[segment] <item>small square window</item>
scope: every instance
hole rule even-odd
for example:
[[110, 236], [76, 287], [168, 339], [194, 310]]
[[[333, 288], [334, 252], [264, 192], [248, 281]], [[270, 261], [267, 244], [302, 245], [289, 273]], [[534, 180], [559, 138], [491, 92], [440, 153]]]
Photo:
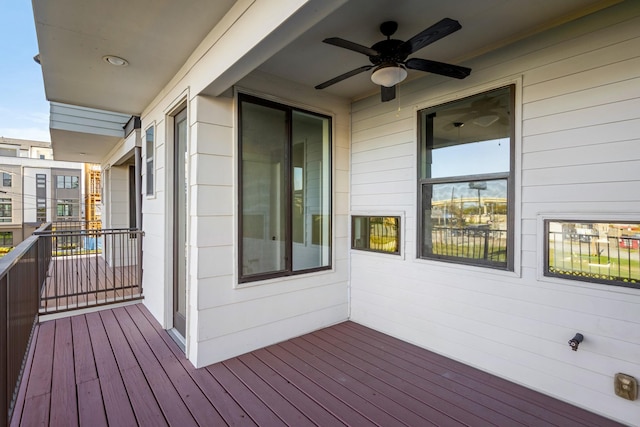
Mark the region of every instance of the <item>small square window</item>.
[[11, 187], [12, 185], [12, 175], [9, 173], [4, 173], [2, 174], [3, 182], [3, 186], [6, 187]]
[[400, 217], [396, 216], [352, 216], [352, 232], [351, 247], [354, 249], [400, 255]]
[[629, 287], [640, 288], [640, 222], [584, 221], [545, 220], [545, 256], [544, 275], [551, 277]]

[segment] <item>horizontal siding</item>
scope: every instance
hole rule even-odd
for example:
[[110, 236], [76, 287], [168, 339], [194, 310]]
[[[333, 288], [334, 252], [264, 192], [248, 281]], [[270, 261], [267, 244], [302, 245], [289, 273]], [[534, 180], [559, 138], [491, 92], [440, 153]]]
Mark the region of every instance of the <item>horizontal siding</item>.
[[[233, 99], [198, 97], [191, 102], [192, 128], [190, 150], [191, 217], [189, 238], [191, 282], [189, 321], [190, 338], [188, 348], [189, 358], [198, 366], [209, 364], [345, 320], [348, 316], [347, 224], [349, 181], [349, 139], [348, 104], [326, 96], [323, 105], [316, 106], [322, 112], [332, 112], [335, 116], [333, 123], [333, 207], [334, 213], [332, 263], [332, 270], [237, 285], [237, 180], [237, 154], [234, 123], [235, 109]], [[304, 88], [293, 90], [291, 82], [280, 82], [273, 77], [255, 73], [242, 80], [241, 86], [269, 96], [273, 93], [295, 95], [280, 102], [291, 104], [304, 103], [312, 89]]]
[[[375, 96], [353, 105], [350, 204], [352, 211], [406, 211], [404, 258], [351, 251], [351, 319], [539, 390], [636, 426], [640, 417], [640, 402], [628, 402], [613, 395], [613, 373], [626, 372], [640, 378], [640, 290], [539, 278], [541, 264], [539, 219], [540, 213], [582, 216], [596, 212], [610, 217], [640, 214], [640, 3], [626, 2], [475, 59], [466, 64], [474, 69], [470, 77], [458, 82], [432, 75], [403, 84], [399, 103], [381, 104]], [[516, 198], [517, 250], [519, 263], [514, 273], [415, 259], [416, 219], [416, 110], [519, 79], [519, 132], [516, 142]], [[567, 341], [578, 331], [586, 338], [577, 353], [570, 350]]]
[[604, 144], [612, 142], [626, 141], [637, 139], [637, 135], [640, 134], [640, 119], [633, 119], [631, 120], [618, 121], [607, 123], [594, 125], [590, 124], [580, 128], [554, 132], [550, 134], [535, 135], [523, 137], [522, 144], [522, 151], [525, 155], [532, 152], [544, 152], [550, 150], [556, 150], [573, 147], [582, 148], [592, 145]]
[[553, 168], [541, 168], [523, 171], [523, 186], [541, 186], [563, 184], [585, 184], [601, 182], [612, 182], [631, 181], [637, 183], [638, 175], [640, 168], [640, 160], [627, 161], [604, 163], [600, 163], [572, 166], [560, 166]]

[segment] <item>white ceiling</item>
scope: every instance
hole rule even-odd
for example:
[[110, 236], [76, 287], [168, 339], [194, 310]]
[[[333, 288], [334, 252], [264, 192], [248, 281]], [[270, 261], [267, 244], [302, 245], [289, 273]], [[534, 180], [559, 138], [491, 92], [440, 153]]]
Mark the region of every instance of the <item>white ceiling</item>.
[[[371, 63], [365, 55], [323, 43], [326, 37], [339, 37], [366, 46], [370, 46], [385, 38], [379, 31], [379, 24], [390, 20], [398, 22], [398, 29], [392, 38], [406, 40], [445, 17], [459, 21], [463, 28], [409, 56], [462, 65], [464, 61], [527, 36], [610, 5], [616, 1], [583, 0], [446, 0], [350, 0], [320, 23], [308, 31], [263, 64], [261, 70], [305, 85], [314, 86], [346, 72]], [[370, 95], [380, 90], [370, 82], [370, 72], [365, 72], [323, 90], [336, 95], [354, 99]], [[419, 77], [425, 73], [410, 69], [408, 79]]]
[[[236, 0], [32, 0], [47, 98], [52, 101], [136, 115], [144, 109], [174, 75], [204, 37], [234, 4]], [[347, 71], [369, 63], [364, 55], [322, 43], [323, 38], [336, 36], [369, 46], [383, 39], [377, 28], [385, 20], [397, 20], [399, 28], [394, 38], [405, 40], [445, 17], [457, 20], [463, 25], [461, 30], [420, 50], [411, 56], [459, 64], [470, 58], [523, 37], [614, 3], [620, 0], [351, 0], [262, 64], [259, 69], [312, 87]], [[356, 99], [376, 92], [367, 72], [323, 90], [351, 99]], [[109, 54], [121, 56], [129, 61], [129, 66], [120, 68], [106, 64], [101, 57]], [[422, 75], [420, 71], [410, 70], [409, 79]]]
[[[197, 46], [236, 1], [232, 0], [32, 0], [47, 99], [51, 101], [137, 115], [149, 104], [162, 87], [166, 85]], [[115, 67], [102, 60], [104, 55], [117, 55], [129, 61], [128, 67]]]

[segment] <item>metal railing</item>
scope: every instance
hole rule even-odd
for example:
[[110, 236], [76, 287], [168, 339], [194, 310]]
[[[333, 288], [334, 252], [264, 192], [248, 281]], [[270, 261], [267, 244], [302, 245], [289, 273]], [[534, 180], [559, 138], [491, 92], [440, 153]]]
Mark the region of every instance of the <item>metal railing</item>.
[[489, 263], [505, 263], [507, 256], [507, 231], [492, 229], [482, 226], [470, 226], [457, 228], [449, 227], [434, 227], [431, 232], [432, 240], [432, 254], [442, 256], [472, 259], [485, 261]]
[[49, 314], [82, 308], [98, 306], [118, 302], [142, 299], [142, 231], [131, 229], [85, 229], [75, 230], [57, 226], [53, 231], [37, 234], [51, 249], [52, 256], [47, 275], [40, 294], [40, 314]]
[[640, 236], [601, 237], [597, 235], [583, 234], [572, 234], [549, 231], [548, 236], [547, 258], [545, 269], [545, 275], [565, 278], [640, 288]]
[[[17, 246], [0, 260], [0, 426], [8, 425], [12, 412], [15, 399], [22, 374], [34, 327], [38, 318], [39, 297], [41, 286], [46, 276], [46, 268], [51, 258], [51, 250], [46, 241], [40, 239], [36, 236], [31, 236]], [[45, 224], [37, 231], [44, 232], [50, 228], [51, 224]]]

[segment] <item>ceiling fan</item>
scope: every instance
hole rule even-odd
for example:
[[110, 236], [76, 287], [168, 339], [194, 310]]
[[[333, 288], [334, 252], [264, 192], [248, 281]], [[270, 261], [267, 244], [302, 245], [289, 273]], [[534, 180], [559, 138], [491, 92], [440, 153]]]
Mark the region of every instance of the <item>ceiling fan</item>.
[[460, 79], [467, 77], [472, 72], [470, 68], [443, 63], [424, 59], [414, 58], [407, 59], [408, 56], [428, 45], [462, 28], [458, 21], [449, 18], [445, 18], [406, 41], [391, 39], [398, 27], [397, 23], [393, 21], [383, 22], [380, 26], [380, 31], [387, 39], [376, 43], [372, 46], [368, 47], [337, 37], [327, 38], [322, 42], [367, 55], [372, 65], [366, 65], [347, 72], [316, 86], [315, 89], [323, 89], [348, 78], [369, 70], [375, 68], [371, 76], [373, 82], [381, 86], [381, 101], [386, 102], [394, 99], [396, 94], [395, 86], [406, 78], [407, 74], [406, 69], [414, 69]]

